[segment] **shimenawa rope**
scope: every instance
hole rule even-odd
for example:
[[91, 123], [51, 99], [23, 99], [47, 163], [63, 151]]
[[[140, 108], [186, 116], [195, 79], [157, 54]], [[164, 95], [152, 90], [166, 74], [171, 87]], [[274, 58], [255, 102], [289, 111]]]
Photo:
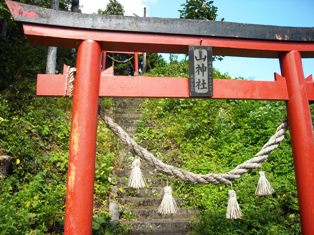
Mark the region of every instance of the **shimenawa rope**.
[[232, 170], [226, 173], [218, 174], [220, 173], [197, 174], [172, 166], [165, 163], [158, 159], [149, 151], [138, 144], [116, 123], [108, 116], [105, 113], [104, 109], [99, 105], [99, 114], [101, 118], [105, 123], [109, 129], [119, 137], [123, 143], [127, 145], [132, 152], [148, 162], [152, 166], [159, 171], [168, 175], [174, 176], [182, 180], [192, 183], [206, 184], [210, 183], [215, 184], [231, 184], [231, 182], [253, 169], [260, 167], [262, 163], [266, 161], [270, 153], [279, 146], [279, 144], [284, 138], [284, 134], [287, 128], [287, 121], [285, 120], [279, 125], [276, 131], [258, 153], [252, 158], [244, 162], [236, 167]]
[[133, 56], [129, 57], [128, 59], [122, 60], [115, 59], [115, 58], [109, 55], [107, 55], [107, 57], [114, 61], [118, 63], [126, 63], [133, 59]]

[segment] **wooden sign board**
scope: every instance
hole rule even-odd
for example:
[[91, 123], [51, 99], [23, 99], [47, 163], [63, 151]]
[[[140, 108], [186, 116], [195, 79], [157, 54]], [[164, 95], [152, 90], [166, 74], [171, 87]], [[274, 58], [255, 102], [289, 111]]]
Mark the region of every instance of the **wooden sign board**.
[[189, 46], [189, 58], [190, 88], [190, 97], [211, 97], [213, 94], [212, 68], [212, 48], [204, 46]]

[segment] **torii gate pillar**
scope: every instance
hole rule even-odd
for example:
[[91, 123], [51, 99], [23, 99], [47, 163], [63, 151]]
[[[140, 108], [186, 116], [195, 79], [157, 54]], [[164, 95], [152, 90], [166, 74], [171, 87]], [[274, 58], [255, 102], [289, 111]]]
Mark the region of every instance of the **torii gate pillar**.
[[314, 215], [314, 148], [314, 141], [312, 123], [308, 94], [306, 87], [306, 81], [303, 72], [301, 54], [297, 51], [292, 51], [281, 56], [280, 61], [282, 73], [286, 80], [289, 99], [287, 102], [288, 122], [291, 135], [292, 148], [294, 159], [297, 185], [300, 211], [302, 230], [302, 234], [313, 234], [314, 230], [314, 225], [313, 221]]
[[92, 230], [93, 206], [94, 179], [96, 144], [97, 118], [98, 116], [98, 104], [100, 77], [100, 68], [101, 48], [98, 42], [91, 40], [85, 40], [79, 45], [77, 59], [77, 69], [73, 99], [72, 118], [71, 125], [70, 148], [67, 181], [66, 204], [65, 222], [64, 231], [65, 234], [91, 234]]

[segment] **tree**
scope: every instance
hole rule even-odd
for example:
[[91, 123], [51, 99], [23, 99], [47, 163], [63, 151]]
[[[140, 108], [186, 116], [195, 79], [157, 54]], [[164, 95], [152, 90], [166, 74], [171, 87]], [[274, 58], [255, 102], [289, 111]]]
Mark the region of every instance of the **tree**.
[[107, 5], [105, 10], [101, 10], [101, 9], [98, 10], [98, 14], [104, 15], [124, 15], [124, 11], [125, 13], [123, 6], [116, 0], [109, 0], [109, 3]]
[[217, 16], [217, 12], [218, 8], [217, 7], [213, 5], [213, 1], [203, 0], [187, 0], [185, 4], [182, 4], [183, 8], [182, 10], [179, 10], [180, 14], [180, 18], [185, 19], [191, 19], [210, 20], [216, 20]]

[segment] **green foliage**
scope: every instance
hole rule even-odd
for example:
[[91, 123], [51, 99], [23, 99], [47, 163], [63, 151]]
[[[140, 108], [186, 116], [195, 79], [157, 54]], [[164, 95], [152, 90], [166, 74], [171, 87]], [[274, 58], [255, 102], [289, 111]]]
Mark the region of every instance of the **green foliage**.
[[170, 54], [170, 61], [169, 63], [165, 63], [164, 61], [148, 72], [148, 75], [155, 76], [167, 77], [171, 76], [176, 77], [186, 77], [188, 73], [189, 69], [188, 61], [186, 60], [178, 61], [176, 56], [172, 54]]
[[19, 180], [15, 177], [10, 177], [4, 181], [0, 182], [1, 186], [0, 192], [2, 202], [0, 208], [0, 214], [3, 222], [0, 225], [0, 234], [43, 234], [51, 231], [60, 232], [62, 231], [62, 212], [64, 202], [63, 195], [65, 191], [65, 187], [60, 183], [58, 178], [54, 177], [45, 171], [42, 171], [37, 174], [30, 176], [26, 176], [28, 182], [26, 183], [26, 179], [22, 180]]
[[128, 234], [128, 232], [127, 228], [124, 227], [119, 224], [115, 223], [110, 221], [110, 217], [108, 214], [102, 213], [103, 214], [99, 214], [93, 217], [93, 234], [96, 235], [111, 235], [116, 234], [114, 235], [124, 234]]
[[181, 10], [179, 10], [180, 14], [180, 18], [187, 19], [211, 20], [216, 20], [218, 8], [217, 7], [213, 5], [213, 1], [203, 0], [189, 0], [185, 2], [187, 3], [180, 5], [184, 8]]
[[[281, 102], [223, 100], [201, 99], [155, 99], [145, 101], [143, 117], [136, 136], [147, 148], [152, 150], [162, 160], [171, 164], [196, 173], [205, 173], [214, 172], [218, 173], [227, 172], [246, 160], [250, 159], [257, 153], [272, 134], [285, 116], [285, 104]], [[287, 132], [285, 140], [281, 143], [280, 147], [271, 154], [268, 161], [263, 165], [263, 169], [276, 191], [275, 195], [268, 197], [257, 197], [254, 193], [259, 176], [257, 169], [235, 181], [233, 187], [237, 193], [239, 203], [244, 215], [243, 220], [239, 221], [230, 221], [225, 218], [226, 208], [228, 199], [227, 192], [230, 187], [222, 185], [192, 185], [175, 179], [171, 179], [178, 197], [185, 198], [184, 205], [194, 207], [198, 207], [201, 211], [201, 221], [196, 228], [195, 234], [299, 234], [300, 230], [298, 208], [292, 156], [291, 151], [289, 133]], [[174, 59], [169, 64], [152, 70], [150, 75], [187, 77], [187, 61], [178, 62]], [[214, 77], [226, 79], [230, 79], [229, 75], [223, 75], [215, 70]]]
[[125, 13], [123, 6], [116, 0], [109, 0], [109, 2], [106, 7], [105, 10], [101, 10], [101, 9], [98, 10], [98, 14], [105, 15], [103, 14], [110, 15], [124, 15], [124, 11]]
[[69, 123], [68, 113], [64, 112], [68, 105], [68, 101], [63, 99], [41, 98], [34, 97], [34, 81], [28, 79], [11, 84], [10, 86], [0, 98], [0, 145], [4, 153], [13, 157], [13, 172], [8, 178], [0, 182], [0, 193], [2, 197], [2, 202], [6, 202], [0, 204], [0, 217], [4, 218], [0, 226], [0, 234], [43, 234], [51, 231], [60, 232], [62, 229], [62, 221], [64, 205], [65, 183], [67, 155], [67, 146], [69, 131]]
[[[66, 98], [35, 97], [35, 83], [31, 78], [11, 84], [0, 97], [0, 148], [3, 153], [13, 157], [13, 172], [8, 178], [0, 182], [0, 194], [4, 203], [0, 203], [0, 217], [4, 219], [0, 225], [0, 234], [39, 234], [56, 233], [61, 234], [63, 230], [63, 220], [65, 200], [65, 186], [68, 157], [68, 148], [70, 128], [71, 106], [70, 100]], [[111, 133], [100, 123], [98, 133], [97, 155], [95, 177], [95, 216], [102, 215], [109, 216], [107, 207], [108, 203], [106, 198], [111, 184], [109, 176], [112, 170], [114, 155], [117, 145]], [[106, 225], [101, 227], [101, 231], [106, 231], [114, 228]], [[111, 104], [105, 100], [106, 106]], [[118, 227], [114, 229], [122, 229]]]
[[[163, 67], [166, 63], [162, 56], [157, 53], [146, 53], [146, 72], [150, 72], [153, 69], [157, 67]], [[143, 60], [143, 56], [140, 56], [139, 59], [142, 60]]]

